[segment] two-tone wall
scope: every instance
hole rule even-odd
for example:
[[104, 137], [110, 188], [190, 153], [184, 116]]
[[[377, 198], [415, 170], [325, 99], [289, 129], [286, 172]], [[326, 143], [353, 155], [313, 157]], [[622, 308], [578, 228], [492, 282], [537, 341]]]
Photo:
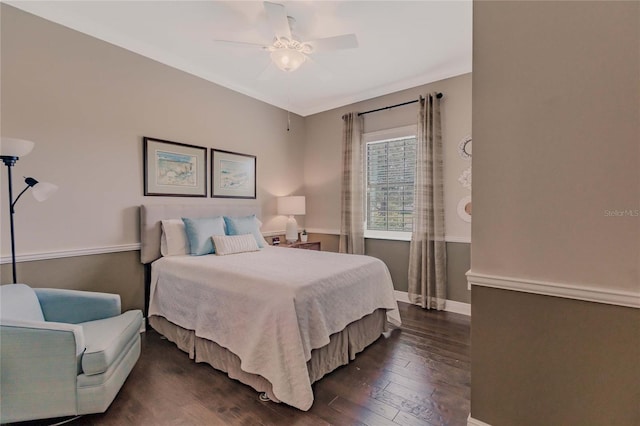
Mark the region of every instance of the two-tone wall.
[[[16, 206], [16, 243], [19, 261], [17, 279], [36, 287], [75, 288], [119, 292], [125, 308], [143, 306], [142, 266], [138, 264], [139, 225], [138, 206], [145, 203], [212, 203], [212, 198], [143, 197], [143, 135], [201, 146], [257, 155], [258, 200], [261, 204], [265, 231], [284, 229], [286, 217], [276, 216], [275, 196], [302, 192], [303, 181], [304, 119], [292, 114], [290, 131], [287, 131], [287, 112], [99, 40], [1, 4], [1, 94], [2, 134], [36, 141], [34, 151], [19, 160], [14, 169], [14, 177], [29, 176], [59, 184], [60, 190], [49, 200], [39, 204], [27, 193]], [[11, 281], [9, 223], [8, 217], [6, 171], [3, 165], [0, 204], [2, 224], [2, 284]], [[21, 180], [15, 179], [14, 191], [22, 190]]]
[[640, 2], [530, 2], [474, 1], [473, 95], [474, 169], [472, 250], [471, 255], [472, 310], [471, 425], [640, 425]]
[[[305, 117], [306, 130], [305, 161], [304, 173], [308, 212], [304, 220], [308, 230], [318, 234], [323, 234], [324, 246], [337, 249], [340, 226], [341, 161], [342, 141], [342, 115], [348, 112], [363, 112], [413, 100], [430, 92], [440, 92], [444, 95], [441, 101], [441, 107], [444, 153], [445, 230], [447, 243], [448, 273], [448, 299], [458, 302], [470, 303], [465, 274], [469, 268], [469, 250], [471, 239], [471, 224], [458, 217], [457, 208], [459, 200], [472, 193], [457, 181], [463, 171], [471, 166], [470, 161], [461, 158], [458, 153], [458, 143], [471, 133], [471, 73], [436, 82]], [[409, 252], [409, 242], [374, 239], [366, 239], [365, 253], [382, 259], [389, 267], [396, 290], [407, 292], [408, 285], [407, 280]], [[364, 126], [365, 133], [417, 124], [418, 103], [365, 115]]]
[[[258, 191], [266, 231], [282, 231], [286, 218], [276, 215], [275, 196], [296, 194], [307, 195], [307, 216], [298, 218], [298, 223], [313, 232], [312, 239], [323, 239], [323, 249], [337, 250], [340, 201], [341, 114], [345, 111], [371, 109], [412, 99], [431, 91], [443, 91], [443, 127], [446, 149], [446, 196], [450, 299], [469, 303], [464, 274], [469, 268], [470, 225], [456, 217], [456, 203], [470, 192], [457, 182], [458, 175], [471, 164], [456, 157], [457, 142], [471, 133], [471, 78], [469, 74], [304, 118], [292, 115], [291, 130], [287, 131], [287, 112], [115, 46], [2, 4], [0, 10], [2, 135], [35, 140], [35, 151], [19, 160], [13, 173], [56, 183], [61, 190], [42, 204], [25, 195], [17, 206], [16, 229], [18, 260], [18, 280], [36, 287], [58, 287], [121, 293], [124, 308], [143, 307], [143, 271], [137, 261], [139, 254], [138, 205], [146, 203], [212, 203], [212, 198], [143, 197], [142, 136], [147, 136], [256, 155]], [[384, 260], [391, 270], [397, 291], [407, 290], [408, 242], [368, 240], [367, 252]], [[417, 123], [417, 105], [366, 116], [366, 132]], [[2, 283], [11, 282], [6, 185], [0, 185], [0, 211], [2, 215], [2, 264], [0, 268]], [[13, 187], [20, 189], [20, 180]]]

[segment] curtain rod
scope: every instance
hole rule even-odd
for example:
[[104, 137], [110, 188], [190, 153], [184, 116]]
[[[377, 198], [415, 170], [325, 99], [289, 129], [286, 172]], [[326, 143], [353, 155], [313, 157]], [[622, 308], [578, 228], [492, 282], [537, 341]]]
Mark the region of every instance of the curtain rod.
[[[402, 103], [390, 106], [380, 108], [360, 113], [358, 113], [358, 116], [366, 115], [367, 114], [380, 111], [394, 108], [411, 104], [418, 102], [419, 102], [420, 98], [415, 100], [409, 101]], [[443, 97], [443, 93], [437, 93], [436, 96], [439, 99]]]

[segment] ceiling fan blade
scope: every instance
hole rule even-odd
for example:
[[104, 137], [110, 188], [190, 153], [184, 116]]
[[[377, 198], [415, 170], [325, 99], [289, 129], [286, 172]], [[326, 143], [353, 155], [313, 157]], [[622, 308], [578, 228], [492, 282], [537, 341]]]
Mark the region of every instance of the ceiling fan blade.
[[358, 44], [357, 38], [355, 34], [347, 34], [343, 35], [318, 39], [305, 42], [313, 47], [313, 52], [321, 52], [344, 49], [357, 48]]
[[270, 80], [274, 78], [278, 75], [278, 69], [272, 61], [270, 61], [268, 65], [265, 68], [256, 78], [257, 80], [262, 81]]
[[228, 40], [223, 40], [215, 39], [217, 40], [212, 40], [216, 43], [235, 47], [258, 48], [265, 50], [269, 47], [263, 44], [262, 44], [247, 42]]
[[292, 38], [289, 23], [284, 5], [265, 1], [264, 6], [267, 16], [269, 24], [274, 32], [275, 36], [278, 38], [286, 37], [290, 41]]
[[333, 79], [333, 74], [329, 70], [322, 66], [316, 61], [307, 55], [306, 56], [306, 61], [312, 68], [311, 72], [321, 81], [326, 82]]

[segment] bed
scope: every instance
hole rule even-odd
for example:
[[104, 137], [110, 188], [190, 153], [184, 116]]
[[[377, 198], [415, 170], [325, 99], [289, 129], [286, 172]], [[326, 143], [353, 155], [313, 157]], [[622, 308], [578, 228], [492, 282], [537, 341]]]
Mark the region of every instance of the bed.
[[240, 202], [209, 205], [141, 205], [141, 260], [145, 267], [147, 317], [151, 326], [197, 362], [204, 362], [253, 388], [273, 401], [282, 402], [302, 410], [308, 410], [313, 404], [312, 384], [338, 367], [346, 364], [387, 330], [387, 321], [400, 326], [400, 319], [389, 272], [383, 262], [371, 257], [266, 246], [257, 251], [242, 252], [226, 256], [212, 255], [197, 256], [185, 255], [161, 256], [160, 249], [162, 220], [221, 216], [241, 217], [260, 213], [257, 204]]

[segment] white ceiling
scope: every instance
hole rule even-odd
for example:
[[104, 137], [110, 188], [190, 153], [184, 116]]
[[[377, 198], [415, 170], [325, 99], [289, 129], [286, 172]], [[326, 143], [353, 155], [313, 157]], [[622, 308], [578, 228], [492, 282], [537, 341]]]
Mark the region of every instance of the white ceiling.
[[254, 1], [4, 1], [12, 6], [103, 40], [273, 105], [304, 116], [450, 77], [470, 72], [472, 68], [472, 1], [285, 1], [271, 0], [284, 4], [288, 15], [296, 19], [295, 31], [303, 41], [355, 32], [360, 48], [312, 54], [313, 63], [307, 62], [296, 72], [286, 73], [275, 68], [265, 70], [270, 64], [269, 53], [256, 48], [232, 47], [214, 42], [215, 39], [237, 40], [270, 45], [274, 35], [268, 24], [262, 2]]

